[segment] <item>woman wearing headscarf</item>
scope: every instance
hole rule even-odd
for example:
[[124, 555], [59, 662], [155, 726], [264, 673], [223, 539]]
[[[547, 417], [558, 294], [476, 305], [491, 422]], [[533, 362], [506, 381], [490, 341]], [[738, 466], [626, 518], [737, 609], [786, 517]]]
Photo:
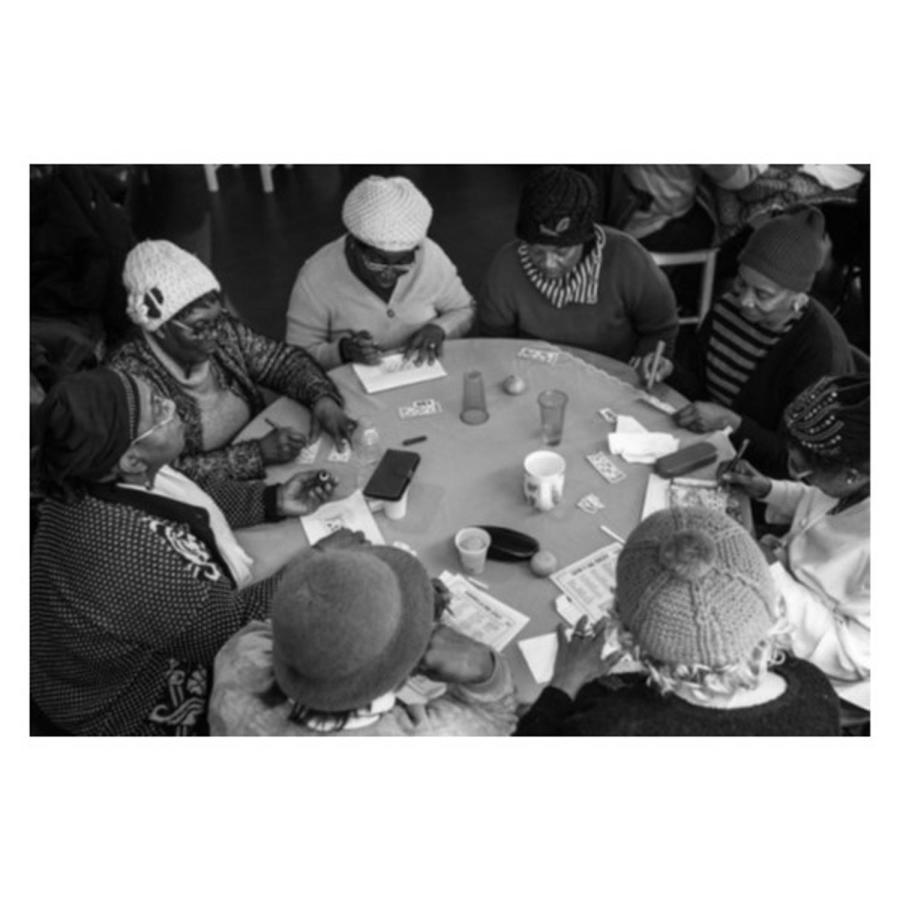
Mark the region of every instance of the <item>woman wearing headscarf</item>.
[[[362, 546], [350, 549], [305, 551], [290, 565], [273, 599], [271, 620], [251, 622], [222, 648], [215, 661], [214, 688], [210, 704], [210, 726], [212, 735], [263, 736], [487, 736], [511, 734], [516, 722], [514, 688], [507, 662], [492, 649], [438, 622], [448, 599], [441, 583], [432, 581], [418, 559], [400, 549], [382, 546]], [[406, 705], [399, 695], [408, 679], [417, 672], [445, 685], [446, 691], [424, 703]]]
[[[777, 430], [785, 408], [796, 395], [819, 377], [852, 373], [853, 364], [850, 346], [839, 324], [808, 292], [825, 257], [827, 242], [823, 213], [813, 207], [805, 207], [793, 213], [769, 220], [753, 233], [740, 256], [738, 274], [729, 292], [717, 300], [698, 332], [698, 349], [676, 366], [664, 356], [657, 371], [657, 381], [665, 380], [693, 401], [673, 414], [677, 425], [701, 433], [731, 427], [731, 440], [737, 446], [749, 439], [746, 459], [777, 478], [787, 474], [786, 442]], [[650, 373], [651, 357], [647, 354], [637, 364], [646, 380]]]
[[[825, 676], [811, 663], [785, 657], [787, 623], [777, 611], [775, 588], [763, 554], [747, 531], [723, 513], [699, 508], [676, 508], [657, 512], [643, 521], [630, 535], [617, 561], [614, 615], [591, 629], [583, 619], [569, 639], [560, 627], [559, 648], [551, 682], [520, 721], [516, 735], [723, 736], [836, 736], [839, 732], [839, 701]], [[644, 671], [610, 676], [610, 671], [625, 653], [641, 664]]]
[[596, 190], [590, 177], [564, 166], [541, 167], [528, 180], [522, 194], [516, 228], [517, 239], [501, 248], [490, 265], [478, 307], [479, 334], [489, 337], [521, 337], [571, 345], [621, 360], [652, 352], [661, 339], [671, 355], [678, 328], [675, 298], [666, 276], [633, 237], [595, 222]]
[[788, 444], [788, 468], [793, 480], [771, 480], [743, 460], [733, 472], [723, 472], [722, 477], [766, 505], [766, 520], [774, 524], [791, 524], [785, 537], [764, 536], [763, 546], [793, 630], [791, 648], [796, 655], [814, 663], [830, 677], [840, 698], [863, 709], [870, 709], [870, 387], [869, 376], [854, 375], [819, 379], [796, 398], [785, 411], [784, 423]]
[[[122, 276], [128, 293], [128, 315], [142, 332], [119, 349], [108, 361], [111, 366], [148, 381], [160, 393], [173, 399], [185, 427], [185, 449], [175, 466], [192, 477], [213, 475], [239, 479], [264, 477], [266, 465], [288, 462], [322, 429], [339, 444], [349, 439], [355, 422], [342, 410], [343, 397], [329, 377], [307, 353], [254, 332], [224, 309], [219, 281], [201, 261], [169, 241], [142, 241], [128, 255]], [[261, 439], [230, 443], [237, 433], [267, 405], [262, 387], [290, 397], [309, 408], [311, 415], [310, 436], [291, 428], [274, 428]]]
[[347, 233], [323, 247], [300, 268], [288, 304], [286, 341], [306, 349], [326, 370], [350, 362], [377, 364], [383, 352], [400, 351], [418, 364], [440, 357], [444, 340], [466, 335], [474, 317], [473, 300], [444, 251], [426, 235], [432, 216], [432, 206], [409, 178], [368, 176], [351, 190], [343, 203], [342, 218]]
[[281, 485], [215, 479], [202, 486], [169, 466], [184, 447], [184, 426], [171, 401], [140, 380], [121, 372], [103, 368], [70, 376], [53, 387], [37, 411], [38, 471], [46, 495], [31, 549], [31, 693], [38, 706], [60, 728], [82, 735], [190, 735], [204, 732], [211, 663], [220, 646], [249, 620], [265, 615], [278, 572], [294, 552], [280, 541], [253, 545], [261, 552], [251, 557], [245, 549], [244, 527], [310, 512], [332, 493], [335, 483], [326, 473], [300, 474]]

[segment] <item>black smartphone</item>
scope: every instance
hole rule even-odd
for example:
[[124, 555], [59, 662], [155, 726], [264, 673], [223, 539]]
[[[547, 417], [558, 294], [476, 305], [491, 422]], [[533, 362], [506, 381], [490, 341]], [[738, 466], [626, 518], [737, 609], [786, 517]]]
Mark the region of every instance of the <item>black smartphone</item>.
[[382, 457], [363, 491], [365, 496], [373, 498], [392, 502], [400, 499], [410, 482], [420, 460], [420, 454], [410, 451], [387, 449]]

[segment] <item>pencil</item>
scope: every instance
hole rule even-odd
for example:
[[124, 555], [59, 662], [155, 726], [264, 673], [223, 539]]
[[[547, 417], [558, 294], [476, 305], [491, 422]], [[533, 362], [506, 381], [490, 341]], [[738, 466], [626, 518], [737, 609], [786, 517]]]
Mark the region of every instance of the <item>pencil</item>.
[[272, 428], [277, 429], [281, 427], [273, 420], [271, 418], [265, 417], [264, 421]]
[[659, 340], [655, 350], [651, 365], [651, 369], [647, 385], [647, 390], [650, 390], [653, 386], [656, 380], [658, 374], [658, 370], [662, 353], [665, 348], [665, 343], [663, 340]]
[[729, 462], [725, 471], [730, 473], [734, 471], [738, 463], [742, 458], [750, 443], [749, 439], [745, 437], [737, 453]]
[[606, 526], [601, 524], [599, 528], [616, 541], [624, 545], [625, 541], [611, 529]]

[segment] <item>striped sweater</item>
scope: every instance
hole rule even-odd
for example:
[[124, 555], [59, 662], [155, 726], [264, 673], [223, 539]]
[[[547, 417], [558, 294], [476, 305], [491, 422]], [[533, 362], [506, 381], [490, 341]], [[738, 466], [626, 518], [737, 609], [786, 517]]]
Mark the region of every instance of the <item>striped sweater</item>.
[[824, 375], [848, 374], [854, 370], [850, 346], [839, 324], [819, 302], [810, 297], [810, 302], [790, 328], [780, 334], [745, 322], [725, 299], [718, 300], [698, 331], [696, 349], [689, 355], [678, 359], [670, 384], [692, 400], [708, 400], [732, 409], [741, 416], [741, 424], [730, 437], [736, 447], [746, 438], [750, 440], [746, 458], [769, 477], [787, 478], [787, 454], [785, 438], [778, 430], [784, 409], [801, 390]]

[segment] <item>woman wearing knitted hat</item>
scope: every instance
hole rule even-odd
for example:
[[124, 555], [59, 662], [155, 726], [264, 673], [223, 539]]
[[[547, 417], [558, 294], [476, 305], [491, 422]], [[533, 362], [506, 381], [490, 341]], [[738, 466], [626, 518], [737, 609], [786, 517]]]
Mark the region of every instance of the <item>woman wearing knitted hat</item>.
[[551, 166], [535, 170], [523, 189], [516, 228], [517, 240], [502, 247], [490, 265], [478, 306], [479, 334], [490, 337], [520, 337], [543, 340], [576, 346], [622, 360], [653, 351], [661, 339], [672, 354], [678, 327], [675, 300], [668, 279], [634, 238], [595, 222], [596, 192], [591, 178], [569, 167]]
[[865, 709], [870, 709], [870, 387], [869, 376], [845, 376], [819, 379], [788, 406], [783, 419], [788, 442], [788, 468], [795, 481], [770, 480], [744, 461], [721, 477], [766, 504], [766, 520], [776, 524], [790, 523], [789, 531], [781, 540], [768, 535], [761, 541], [792, 627], [791, 649], [798, 656], [811, 661], [828, 675], [842, 700]]
[[[271, 620], [252, 622], [230, 640], [216, 656], [214, 686], [210, 704], [210, 727], [213, 735], [272, 736], [369, 736], [506, 735], [515, 727], [514, 690], [508, 665], [495, 651], [437, 622], [447, 602], [442, 584], [431, 581], [422, 565], [411, 554], [390, 546], [361, 546], [352, 549], [302, 552], [290, 566], [273, 599]], [[408, 678], [418, 672], [446, 685], [446, 692], [422, 705], [406, 705], [397, 695]]]
[[[787, 453], [784, 439], [777, 431], [784, 408], [799, 392], [821, 376], [847, 374], [854, 371], [850, 347], [843, 330], [823, 306], [807, 294], [826, 255], [827, 238], [823, 214], [815, 207], [803, 207], [798, 211], [769, 220], [754, 232], [740, 256], [738, 275], [730, 291], [716, 302], [698, 332], [698, 347], [691, 358], [680, 361], [677, 367], [664, 357], [657, 371], [657, 381], [666, 380], [693, 401], [673, 415], [677, 425], [701, 433], [732, 427], [731, 440], [737, 446], [749, 439], [748, 460], [779, 478], [787, 474]], [[649, 376], [652, 359], [648, 354], [637, 364], [645, 379]]]
[[291, 556], [287, 541], [257, 541], [257, 532], [241, 530], [246, 526], [310, 512], [331, 495], [335, 483], [324, 473], [299, 475], [278, 486], [214, 479], [200, 485], [168, 466], [183, 449], [185, 429], [172, 401], [128, 374], [103, 368], [70, 376], [53, 387], [36, 413], [39, 476], [49, 496], [42, 506], [32, 548], [31, 591], [31, 693], [41, 710], [60, 727], [77, 734], [106, 735], [197, 734], [204, 730], [209, 668], [219, 647], [249, 619], [265, 615], [277, 573]]
[[[143, 241], [130, 252], [125, 263], [123, 278], [128, 294], [128, 315], [142, 332], [112, 355], [110, 366], [147, 380], [157, 391], [173, 399], [185, 426], [185, 449], [176, 466], [193, 477], [215, 474], [232, 478], [263, 478], [266, 465], [288, 462], [322, 429], [338, 443], [348, 440], [355, 424], [342, 409], [343, 398], [329, 377], [307, 353], [256, 333], [223, 309], [220, 284], [210, 270], [197, 258], [168, 241]], [[236, 434], [268, 404], [261, 387], [295, 399], [311, 410], [310, 435], [291, 428], [273, 428], [264, 438], [229, 444]]]
[[[660, 511], [644, 520], [630, 535], [618, 559], [615, 617], [592, 634], [582, 622], [570, 640], [560, 628], [560, 646], [551, 682], [519, 723], [516, 735], [745, 735], [838, 735], [838, 700], [826, 677], [808, 662], [784, 658], [786, 623], [775, 612], [776, 591], [764, 557], [748, 532], [726, 515], [697, 507]], [[610, 650], [612, 639], [644, 667], [647, 672], [605, 677], [618, 657]]]
[[351, 361], [376, 365], [383, 352], [400, 350], [417, 364], [440, 357], [443, 340], [466, 335], [474, 316], [472, 297], [463, 285], [452, 262], [435, 242], [426, 236], [433, 210], [424, 196], [408, 178], [369, 176], [352, 189], [343, 203], [342, 218], [348, 233], [323, 247], [302, 266], [291, 292], [287, 315], [287, 342], [305, 348], [326, 370]]

